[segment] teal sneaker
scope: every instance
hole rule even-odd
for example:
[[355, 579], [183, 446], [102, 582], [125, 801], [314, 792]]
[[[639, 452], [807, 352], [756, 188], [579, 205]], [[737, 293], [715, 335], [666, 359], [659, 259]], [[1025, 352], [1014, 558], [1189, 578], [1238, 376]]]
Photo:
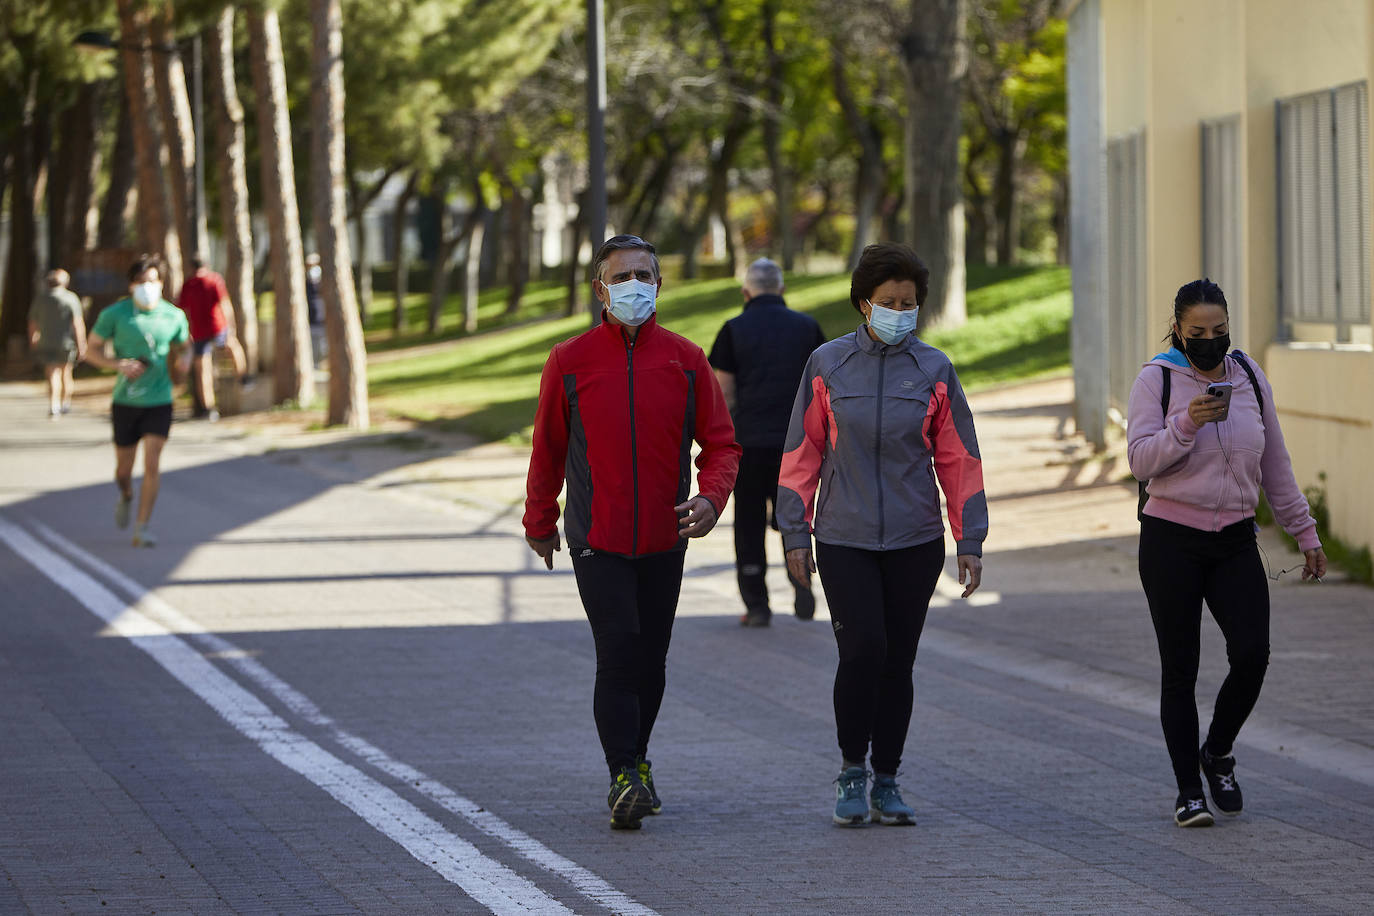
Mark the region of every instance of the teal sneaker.
[[651, 812], [652, 797], [634, 767], [623, 767], [612, 779], [608, 796], [608, 805], [611, 810], [611, 829], [624, 829], [631, 830], [640, 829], [642, 818]]
[[868, 773], [863, 767], [850, 767], [843, 770], [835, 782], [837, 786], [837, 799], [833, 817], [834, 824], [844, 826], [861, 826], [869, 821], [869, 806], [865, 797]]
[[649, 814], [654, 815], [660, 814], [662, 810], [662, 804], [655, 788], [650, 762], [641, 756], [636, 759], [636, 767], [639, 777], [649, 792], [652, 802]]
[[915, 825], [915, 811], [902, 800], [894, 775], [875, 774], [871, 797], [871, 819], [885, 825]]

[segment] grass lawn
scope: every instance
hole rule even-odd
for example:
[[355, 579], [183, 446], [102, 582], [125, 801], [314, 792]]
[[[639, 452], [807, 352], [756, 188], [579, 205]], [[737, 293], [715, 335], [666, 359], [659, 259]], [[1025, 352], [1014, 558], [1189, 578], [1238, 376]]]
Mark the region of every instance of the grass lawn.
[[[588, 328], [586, 314], [562, 317], [565, 290], [560, 286], [533, 284], [518, 316], [503, 317], [503, 290], [484, 292], [478, 312], [482, 333], [463, 337], [457, 296], [448, 301], [439, 339], [407, 335], [393, 342], [388, 328], [393, 313], [387, 296], [378, 296], [368, 328], [369, 352], [376, 356], [368, 369], [372, 409], [456, 428], [490, 440], [526, 440], [534, 412], [541, 367], [554, 344]], [[1070, 277], [1068, 267], [1002, 268], [969, 265], [968, 322], [958, 329], [933, 331], [924, 338], [950, 355], [966, 389], [1054, 373], [1069, 368]], [[737, 282], [727, 279], [667, 282], [659, 304], [660, 322], [708, 350], [721, 324], [742, 307]], [[848, 274], [791, 277], [785, 295], [790, 306], [813, 314], [831, 338], [853, 331], [861, 320], [848, 301]], [[427, 298], [419, 295], [406, 299], [409, 327], [421, 326]], [[401, 347], [434, 343], [436, 339], [452, 342], [406, 354]]]

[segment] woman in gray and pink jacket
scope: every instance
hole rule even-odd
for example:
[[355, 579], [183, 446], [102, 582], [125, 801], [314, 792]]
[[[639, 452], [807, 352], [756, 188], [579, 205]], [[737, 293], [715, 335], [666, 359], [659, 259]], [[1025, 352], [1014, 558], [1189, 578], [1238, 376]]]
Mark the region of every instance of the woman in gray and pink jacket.
[[[1179, 827], [1212, 825], [1199, 771], [1206, 776], [1214, 803], [1223, 814], [1238, 815], [1243, 807], [1231, 746], [1258, 698], [1269, 657], [1269, 599], [1265, 568], [1257, 548], [1254, 516], [1262, 487], [1279, 524], [1296, 539], [1305, 556], [1302, 579], [1322, 577], [1327, 563], [1306, 501], [1296, 481], [1275, 410], [1272, 390], [1262, 371], [1240, 351], [1231, 351], [1227, 306], [1222, 290], [1205, 278], [1185, 285], [1176, 294], [1169, 348], [1146, 363], [1131, 389], [1128, 412], [1128, 459], [1133, 475], [1147, 483], [1139, 550], [1139, 570], [1158, 641], [1162, 670], [1161, 720], [1179, 791], [1174, 816]], [[1219, 692], [1206, 741], [1200, 747], [1195, 685], [1198, 672], [1201, 610], [1204, 600], [1224, 635], [1229, 670]]]

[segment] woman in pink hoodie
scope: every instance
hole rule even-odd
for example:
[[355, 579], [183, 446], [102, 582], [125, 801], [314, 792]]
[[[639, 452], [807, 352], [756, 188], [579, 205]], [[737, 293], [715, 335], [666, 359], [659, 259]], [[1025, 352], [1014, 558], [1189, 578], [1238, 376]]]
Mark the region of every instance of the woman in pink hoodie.
[[[1128, 459], [1133, 475], [1149, 484], [1142, 512], [1139, 570], [1157, 636], [1162, 668], [1161, 720], [1179, 791], [1174, 818], [1179, 827], [1212, 825], [1199, 771], [1207, 778], [1213, 802], [1222, 813], [1235, 816], [1243, 809], [1231, 746], [1258, 697], [1269, 657], [1269, 599], [1265, 568], [1257, 550], [1254, 516], [1262, 486], [1277, 520], [1305, 553], [1302, 579], [1321, 578], [1327, 564], [1306, 500], [1296, 482], [1280, 428], [1268, 379], [1246, 355], [1230, 349], [1227, 303], [1220, 287], [1205, 279], [1183, 285], [1175, 299], [1170, 349], [1148, 361], [1132, 386], [1128, 411]], [[1230, 668], [1218, 694], [1207, 740], [1199, 747], [1199, 725], [1194, 692], [1198, 668], [1201, 610], [1204, 600], [1223, 633]]]

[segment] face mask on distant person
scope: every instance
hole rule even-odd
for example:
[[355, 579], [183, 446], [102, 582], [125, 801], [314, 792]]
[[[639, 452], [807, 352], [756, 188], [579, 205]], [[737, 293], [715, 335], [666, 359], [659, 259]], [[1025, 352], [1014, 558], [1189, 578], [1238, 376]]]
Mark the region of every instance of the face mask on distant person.
[[608, 295], [607, 310], [616, 320], [625, 325], [636, 327], [647, 321], [655, 312], [657, 285], [632, 278], [623, 282], [604, 286]]
[[150, 281], [134, 285], [131, 290], [132, 298], [136, 306], [143, 310], [152, 310], [161, 299], [162, 287], [160, 283]]
[[1224, 334], [1214, 338], [1188, 338], [1184, 340], [1186, 354], [1190, 362], [1199, 369], [1203, 371], [1209, 371], [1217, 367], [1222, 361], [1231, 344], [1229, 334]]
[[879, 306], [870, 302], [871, 311], [868, 320], [869, 327], [878, 338], [888, 345], [897, 345], [916, 329], [918, 309], [898, 310]]

